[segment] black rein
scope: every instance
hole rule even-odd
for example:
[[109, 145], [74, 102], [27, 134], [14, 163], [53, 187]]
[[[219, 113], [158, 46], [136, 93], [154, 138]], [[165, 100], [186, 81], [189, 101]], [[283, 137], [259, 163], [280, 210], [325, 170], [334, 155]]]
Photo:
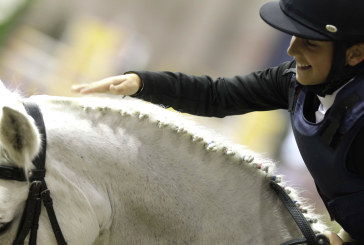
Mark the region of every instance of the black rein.
[[288, 241], [280, 245], [289, 245], [302, 244], [306, 243], [310, 245], [329, 245], [330, 243], [327, 237], [321, 234], [317, 235], [316, 236], [306, 219], [303, 215], [299, 209], [291, 199], [289, 196], [281, 186], [272, 180], [270, 183], [271, 188], [275, 191], [282, 202], [288, 210], [294, 220], [304, 236], [304, 238], [299, 238]]

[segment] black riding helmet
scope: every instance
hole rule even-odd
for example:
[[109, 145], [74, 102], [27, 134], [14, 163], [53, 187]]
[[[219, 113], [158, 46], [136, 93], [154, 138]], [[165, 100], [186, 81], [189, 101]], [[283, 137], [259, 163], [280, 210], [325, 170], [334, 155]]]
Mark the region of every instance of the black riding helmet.
[[307, 39], [325, 41], [334, 41], [334, 55], [333, 62], [330, 73], [327, 80], [324, 84], [307, 86], [314, 92], [322, 96], [332, 93], [353, 77], [364, 72], [364, 62], [352, 67], [346, 65], [346, 49], [359, 42], [364, 42], [364, 0], [359, 0], [281, 0], [278, 2], [269, 2], [262, 6], [260, 10], [260, 15], [265, 22], [277, 29], [288, 34]]

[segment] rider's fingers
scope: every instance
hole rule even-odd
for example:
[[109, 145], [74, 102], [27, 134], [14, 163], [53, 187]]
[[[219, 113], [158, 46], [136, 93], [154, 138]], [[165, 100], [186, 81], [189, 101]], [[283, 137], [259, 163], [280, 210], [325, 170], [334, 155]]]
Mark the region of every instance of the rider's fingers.
[[342, 245], [343, 243], [343, 242], [340, 237], [336, 234], [329, 231], [326, 231], [323, 233], [328, 239], [329, 237], [330, 245]]
[[72, 92], [80, 93], [81, 90], [87, 86], [87, 84], [76, 84], [78, 85], [73, 85], [71, 88]]
[[86, 94], [91, 93], [104, 92], [108, 90], [109, 84], [102, 83], [98, 82], [92, 82], [94, 83], [76, 85], [72, 86], [72, 91], [77, 93]]
[[82, 94], [97, 93], [101, 93], [108, 92], [109, 90], [110, 85], [115, 84], [113, 85], [117, 85], [123, 82], [123, 79], [121, 79], [117, 77], [111, 77], [95, 82], [94, 82], [87, 84], [76, 85], [72, 87], [72, 91], [77, 92]]

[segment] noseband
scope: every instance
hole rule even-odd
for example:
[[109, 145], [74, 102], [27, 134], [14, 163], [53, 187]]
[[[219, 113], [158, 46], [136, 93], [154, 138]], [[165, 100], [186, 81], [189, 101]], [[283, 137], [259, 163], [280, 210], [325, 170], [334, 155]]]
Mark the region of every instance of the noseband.
[[[53, 202], [48, 189], [44, 178], [46, 173], [45, 165], [47, 140], [46, 139], [46, 132], [42, 114], [38, 106], [31, 102], [25, 102], [24, 105], [27, 112], [34, 120], [42, 138], [41, 151], [32, 161], [36, 168], [28, 171], [28, 176], [30, 184], [28, 197], [15, 240], [13, 241], [13, 245], [23, 245], [26, 237], [30, 232], [29, 245], [35, 245], [37, 240], [37, 235], [39, 218], [41, 211], [41, 202], [42, 200], [47, 212], [52, 228], [57, 241], [58, 245], [67, 245], [57, 220], [53, 207]], [[24, 169], [16, 167], [6, 166], [0, 166], [0, 179], [20, 181], [27, 181]]]

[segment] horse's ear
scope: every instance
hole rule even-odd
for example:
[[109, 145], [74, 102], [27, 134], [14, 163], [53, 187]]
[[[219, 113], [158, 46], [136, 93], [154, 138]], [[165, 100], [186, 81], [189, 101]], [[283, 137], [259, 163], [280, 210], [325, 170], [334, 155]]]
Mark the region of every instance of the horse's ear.
[[11, 160], [20, 167], [24, 167], [24, 164], [28, 161], [33, 159], [38, 152], [40, 147], [40, 137], [38, 132], [34, 123], [30, 118], [23, 114], [9, 107], [3, 107], [3, 111], [2, 116], [0, 123], [0, 139]]

